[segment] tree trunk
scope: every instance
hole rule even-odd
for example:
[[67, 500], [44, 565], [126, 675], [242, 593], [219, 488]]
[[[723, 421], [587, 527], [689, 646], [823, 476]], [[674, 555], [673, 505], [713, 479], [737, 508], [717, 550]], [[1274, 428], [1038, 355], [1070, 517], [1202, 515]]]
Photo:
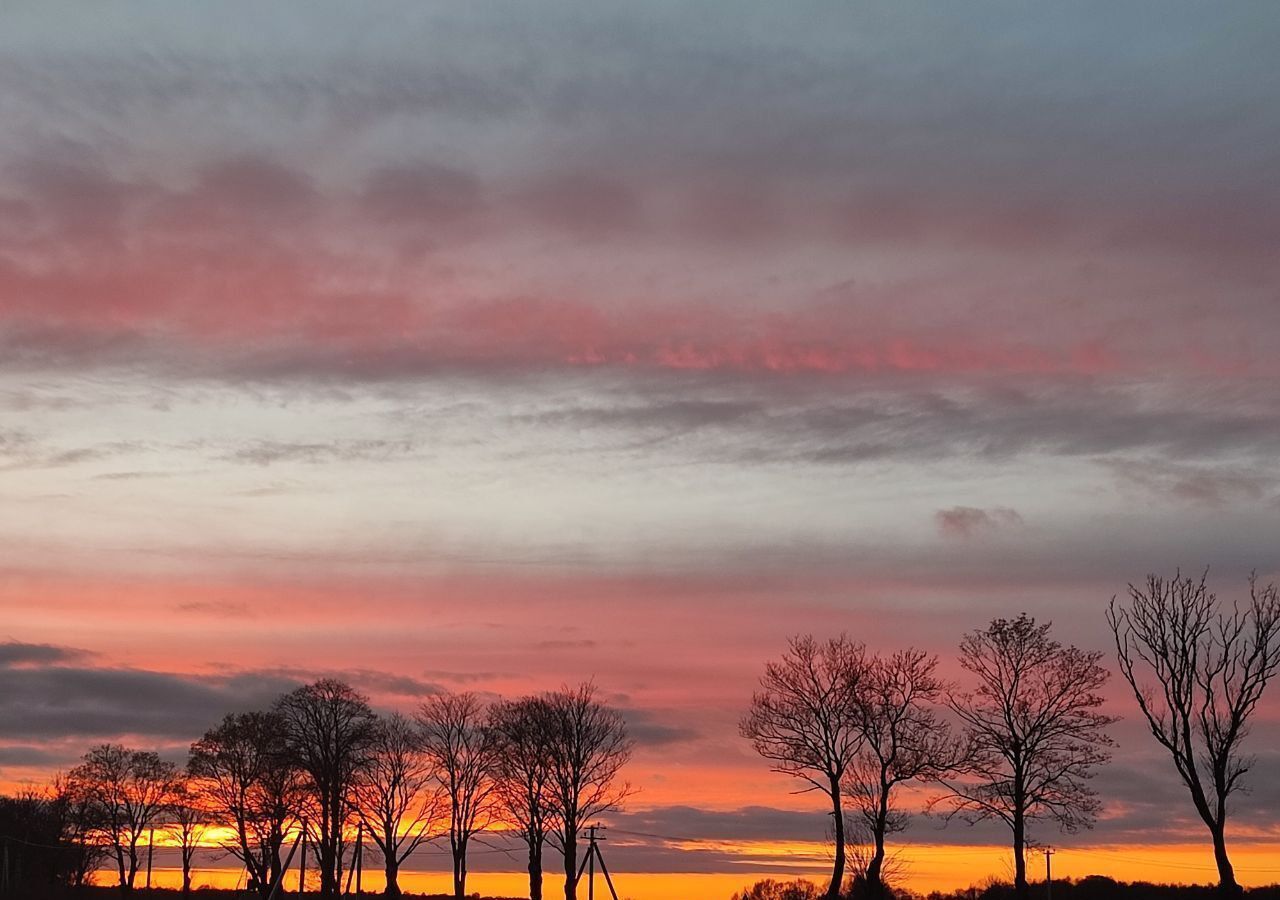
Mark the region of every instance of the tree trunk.
[[1026, 900], [1029, 896], [1029, 887], [1026, 874], [1025, 845], [1025, 823], [1022, 811], [1019, 809], [1014, 812], [1013, 833], [1013, 845], [1015, 868], [1015, 896], [1020, 900]]
[[885, 835], [887, 819], [882, 802], [873, 831], [874, 847], [873, 854], [867, 866], [865, 877], [869, 896], [873, 898], [879, 898], [884, 895], [883, 872], [883, 865], [885, 857]]
[[838, 776], [830, 776], [834, 823], [835, 849], [832, 879], [825, 896], [830, 900], [838, 900], [842, 887], [846, 860], [845, 833], [839, 778]]
[[116, 854], [119, 882], [119, 887], [122, 893], [127, 892], [129, 885], [125, 865], [123, 848], [117, 844], [116, 850]]
[[453, 883], [455, 900], [462, 900], [465, 896], [465, 889], [467, 872], [466, 865], [466, 854], [467, 848], [465, 840], [457, 840], [453, 846]]
[[322, 818], [317, 842], [320, 868], [320, 896], [326, 900], [335, 900], [342, 895], [342, 856], [343, 798], [340, 794], [335, 796], [330, 786], [322, 794]]
[[1219, 893], [1225, 898], [1237, 898], [1241, 896], [1242, 892], [1236, 880], [1233, 867], [1229, 859], [1225, 844], [1225, 823], [1211, 828], [1213, 840], [1214, 854], [1219, 876]]
[[283, 840], [283, 835], [278, 838], [271, 834], [271, 847], [269, 848], [267, 874], [266, 882], [270, 885], [274, 885], [283, 878], [283, 862], [280, 852], [280, 847]]
[[332, 835], [323, 835], [319, 848], [319, 857], [321, 882], [320, 887], [320, 896], [329, 900], [339, 897], [341, 888], [336, 863], [336, 852], [331, 839]]
[[542, 883], [543, 879], [541, 853], [541, 846], [531, 841], [529, 847], [528, 867], [529, 881], [529, 892], [530, 900], [542, 900]]
[[890, 785], [885, 783], [884, 773], [882, 772], [879, 797], [873, 829], [874, 848], [872, 857], [867, 866], [865, 877], [870, 898], [880, 898], [884, 896], [883, 866], [886, 854], [885, 845], [888, 821]]
[[139, 865], [136, 847], [131, 845], [129, 853], [129, 863], [127, 879], [127, 887], [128, 891], [132, 892], [135, 886], [137, 873], [139, 869]]
[[182, 885], [182, 896], [185, 900], [190, 896], [192, 884], [191, 877], [191, 860], [185, 857], [183, 860]]
[[390, 897], [401, 897], [401, 892], [398, 881], [399, 864], [395, 858], [396, 853], [384, 852], [384, 866], [385, 882], [384, 895]]
[[572, 839], [566, 839], [564, 843], [564, 860], [565, 882], [564, 888], [565, 900], [576, 900], [576, 878], [577, 870], [576, 847], [576, 832]]

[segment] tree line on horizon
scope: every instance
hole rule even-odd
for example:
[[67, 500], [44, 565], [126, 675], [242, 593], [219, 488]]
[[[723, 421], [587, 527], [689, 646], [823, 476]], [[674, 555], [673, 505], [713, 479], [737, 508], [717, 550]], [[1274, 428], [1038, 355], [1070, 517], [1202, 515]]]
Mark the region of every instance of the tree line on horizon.
[[[566, 900], [576, 900], [579, 839], [593, 818], [618, 808], [632, 788], [618, 778], [633, 749], [622, 715], [599, 700], [591, 683], [489, 704], [470, 693], [430, 695], [413, 716], [376, 714], [365, 697], [343, 682], [324, 679], [284, 694], [267, 710], [229, 714], [194, 743], [183, 768], [151, 752], [106, 743], [90, 750], [72, 771], [57, 776], [47, 791], [0, 799], [0, 834], [16, 855], [17, 881], [42, 875], [51, 882], [80, 887], [104, 864], [113, 864], [122, 894], [134, 889], [143, 835], [162, 826], [180, 852], [184, 894], [190, 891], [192, 862], [211, 825], [228, 825], [235, 838], [219, 845], [243, 864], [251, 887], [266, 899], [279, 887], [299, 843], [315, 862], [322, 897], [337, 897], [367, 841], [382, 855], [387, 895], [398, 896], [400, 865], [427, 841], [448, 842], [455, 898], [465, 896], [468, 851], [475, 836], [498, 825], [519, 835], [528, 850], [529, 897], [542, 900], [542, 852], [548, 843], [563, 856]], [[1100, 712], [1109, 676], [1100, 652], [1064, 646], [1050, 635], [1051, 625], [1023, 614], [963, 635], [958, 662], [974, 683], [953, 685], [937, 674], [938, 656], [915, 648], [876, 654], [844, 634], [825, 640], [796, 635], [780, 658], [768, 663], [739, 730], [774, 768], [827, 797], [834, 836], [833, 872], [824, 897], [888, 898], [888, 840], [909, 824], [900, 789], [911, 782], [935, 789], [926, 809], [972, 823], [993, 818], [1011, 829], [1017, 898], [1029, 897], [1025, 857], [1030, 823], [1044, 819], [1069, 832], [1091, 827], [1102, 806], [1089, 781], [1110, 756], [1112, 716]], [[1119, 667], [1153, 736], [1164, 747], [1212, 839], [1221, 897], [1241, 897], [1225, 843], [1229, 799], [1238, 793], [1253, 762], [1241, 749], [1254, 711], [1280, 664], [1280, 593], [1250, 577], [1248, 604], [1221, 604], [1206, 582], [1178, 575], [1129, 586], [1127, 604], [1113, 598], [1106, 612]], [[847, 846], [859, 846], [860, 857], [850, 868]], [[13, 883], [7, 854], [3, 876]]]
[[[900, 788], [908, 782], [935, 789], [925, 809], [971, 823], [996, 819], [1011, 829], [1015, 897], [1029, 898], [1025, 857], [1030, 823], [1046, 819], [1068, 833], [1091, 827], [1103, 806], [1089, 782], [1114, 745], [1106, 729], [1118, 720], [1100, 711], [1110, 671], [1101, 664], [1104, 653], [1065, 646], [1050, 636], [1051, 626], [1024, 613], [963, 635], [958, 662], [974, 682], [968, 686], [951, 685], [937, 674], [938, 656], [913, 648], [878, 655], [844, 634], [821, 641], [808, 634], [792, 638], [780, 659], [768, 663], [739, 731], [774, 768], [826, 797], [833, 826], [833, 870], [824, 900], [853, 896], [883, 900], [892, 894], [886, 874], [888, 837], [906, 828], [910, 815], [899, 801]], [[1254, 711], [1280, 664], [1280, 595], [1273, 584], [1261, 586], [1250, 576], [1248, 604], [1222, 604], [1206, 585], [1207, 572], [1197, 580], [1177, 573], [1169, 580], [1150, 574], [1142, 585], [1129, 584], [1127, 604], [1113, 597], [1106, 612], [1119, 668], [1155, 741], [1166, 751], [1212, 841], [1220, 896], [1237, 900], [1242, 894], [1225, 845], [1229, 799], [1238, 794], [1254, 760], [1241, 749]], [[847, 884], [848, 845], [867, 847]]]
[[564, 856], [565, 900], [576, 900], [579, 841], [591, 820], [617, 806], [632, 790], [619, 776], [634, 747], [621, 714], [600, 700], [592, 682], [487, 705], [473, 692], [429, 695], [412, 716], [376, 714], [365, 697], [343, 681], [322, 679], [284, 694], [267, 710], [229, 714], [192, 744], [184, 767], [155, 752], [106, 743], [90, 749], [75, 768], [55, 777], [48, 789], [0, 799], [0, 832], [6, 836], [2, 887], [37, 883], [74, 888], [86, 885], [95, 871], [111, 865], [123, 896], [133, 892], [140, 868], [144, 835], [161, 828], [180, 851], [183, 896], [190, 895], [193, 859], [214, 826], [225, 826], [234, 837], [217, 845], [244, 865], [249, 889], [266, 900], [276, 895], [300, 845], [319, 873], [319, 897], [336, 898], [343, 893], [343, 877], [361, 865], [366, 840], [382, 856], [386, 896], [400, 897], [399, 870], [408, 855], [428, 841], [447, 843], [452, 861], [453, 895], [464, 898], [472, 839], [497, 825], [516, 831], [527, 849], [530, 898], [542, 900], [543, 850], [549, 844]]

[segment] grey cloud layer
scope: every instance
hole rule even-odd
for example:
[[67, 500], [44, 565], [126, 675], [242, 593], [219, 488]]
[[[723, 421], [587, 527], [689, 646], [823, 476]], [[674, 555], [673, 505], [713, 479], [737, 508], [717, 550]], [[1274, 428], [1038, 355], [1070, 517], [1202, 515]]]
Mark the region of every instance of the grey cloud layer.
[[[258, 570], [426, 572], [453, 566], [610, 572], [652, 569], [655, 559], [676, 572], [803, 571], [927, 583], [1005, 580], [1012, 584], [1095, 581], [1118, 586], [1151, 567], [1221, 565], [1223, 575], [1275, 570], [1273, 527], [1280, 490], [1280, 417], [1273, 394], [1231, 379], [1175, 382], [931, 377], [744, 379], [698, 374], [622, 377], [587, 374], [510, 379], [491, 376], [324, 391], [253, 390], [193, 385], [168, 392], [162, 408], [138, 405], [139, 384], [98, 380], [96, 394], [124, 397], [102, 422], [78, 408], [40, 408], [8, 454], [12, 500], [42, 505], [56, 491], [66, 525], [50, 541], [75, 533], [85, 559], [149, 566], [164, 558], [205, 569], [235, 559]], [[156, 530], [145, 517], [130, 535], [86, 529], [127, 512], [170, 507], [184, 509], [185, 531]], [[71, 441], [85, 422], [125, 439], [104, 457], [101, 440]], [[182, 537], [189, 532], [220, 535], [213, 543]], [[12, 547], [32, 540], [31, 533], [13, 534]], [[779, 509], [765, 519], [742, 510]], [[983, 540], [946, 541], [963, 533]], [[553, 508], [566, 523], [548, 523]]]
[[[105, 113], [154, 116], [203, 102], [227, 101], [281, 110], [296, 128], [318, 113], [360, 125], [375, 117], [443, 115], [453, 124], [540, 121], [573, 137], [580, 155], [606, 148], [662, 165], [683, 154], [768, 169], [783, 165], [805, 172], [849, 165], [918, 165], [902, 174], [946, 178], [954, 169], [984, 166], [988, 177], [1004, 179], [1019, 168], [1039, 182], [1109, 164], [1133, 184], [1169, 174], [1242, 178], [1266, 156], [1258, 137], [1277, 125], [1270, 97], [1276, 73], [1268, 49], [1280, 27], [1272, 6], [1243, 3], [1220, 15], [1190, 3], [1160, 4], [1160, 28], [1149, 27], [1157, 7], [1149, 3], [1095, 4], [1090, 9], [1036, 10], [998, 2], [918, 12], [894, 3], [836, 9], [824, 4], [713, 4], [692, 11], [684, 4], [613, 5], [552, 2], [534, 12], [489, 6], [313, 7], [303, 29], [291, 12], [248, 4], [213, 17], [194, 9], [142, 18], [96, 9], [89, 42], [60, 33], [47, 9], [10, 15], [8, 66], [26, 78], [6, 79], [62, 111], [78, 99], [89, 122], [105, 127], [108, 115], [87, 116], [94, 100], [109, 101]], [[1162, 151], [1158, 168], [1142, 163], [1139, 148]], [[252, 129], [260, 123], [249, 115], [232, 129]], [[773, 128], [764, 128], [759, 109], [770, 109]], [[48, 67], [47, 53], [62, 57], [64, 65]]]
[[45, 740], [65, 745], [68, 740], [92, 741], [124, 738], [144, 741], [177, 742], [192, 741], [228, 713], [269, 706], [279, 695], [307, 681], [326, 676], [340, 677], [378, 696], [414, 700], [441, 690], [436, 684], [409, 676], [364, 669], [334, 671], [287, 668], [233, 671], [228, 675], [206, 676], [127, 668], [67, 664], [81, 659], [85, 653], [51, 645], [0, 644], [0, 740], [15, 742], [4, 750], [11, 765], [34, 765], [51, 750], [20, 743]]
[[25, 643], [11, 640], [0, 644], [0, 669], [31, 665], [41, 666], [81, 660], [88, 655], [86, 651], [49, 644], [41, 644]]
[[[1213, 16], [1191, 3], [1162, 8], [1154, 30], [1149, 4], [1099, 5], [1088, 14], [985, 3], [919, 15], [893, 3], [835, 10], [828, 6], [646, 4], [643, 8], [559, 2], [534, 13], [481, 6], [318, 7], [300, 29], [292, 14], [248, 4], [223, 17], [188, 8], [135, 16], [93, 9], [84, 38], [62, 32], [51, 6], [8, 14], [0, 110], [13, 125], [0, 145], [0, 288], [9, 310], [0, 330], [7, 366], [132, 365], [150, 359], [187, 372], [345, 379], [428, 376], [478, 362], [456, 333], [424, 346], [406, 316], [439, 325], [435, 306], [526, 296], [552, 306], [570, 293], [590, 307], [700, 297], [732, 323], [739, 298], [779, 310], [830, 300], [818, 315], [846, 317], [833, 339], [883, 330], [933, 334], [996, 325], [1016, 341], [1044, 335], [1140, 345], [1146, 362], [1201, 351], [1219, 363], [1267, 358], [1251, 338], [1277, 322], [1271, 237], [1280, 227], [1280, 195], [1272, 185], [1280, 118], [1269, 101], [1280, 81], [1270, 48], [1280, 28], [1274, 8], [1250, 3]], [[541, 366], [566, 354], [527, 355], [518, 339], [480, 354], [488, 365]], [[93, 305], [125, 309], [119, 321], [82, 321]], [[192, 338], [234, 331], [215, 354]], [[386, 321], [366, 343], [330, 341]], [[685, 256], [630, 259], [637, 244]], [[915, 257], [908, 278], [885, 259]], [[662, 322], [654, 332], [682, 337], [679, 321]], [[741, 249], [725, 263], [724, 242]]]

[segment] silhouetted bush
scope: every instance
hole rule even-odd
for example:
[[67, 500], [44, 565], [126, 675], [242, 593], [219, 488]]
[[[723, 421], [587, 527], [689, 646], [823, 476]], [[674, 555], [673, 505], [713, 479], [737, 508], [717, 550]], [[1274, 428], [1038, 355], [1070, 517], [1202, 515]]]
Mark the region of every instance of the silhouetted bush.
[[816, 885], [809, 881], [801, 879], [790, 881], [779, 881], [772, 879], [765, 879], [757, 882], [749, 888], [734, 895], [732, 900], [814, 900], [821, 895]]
[[[1220, 896], [1218, 886], [1157, 884], [1146, 882], [1120, 882], [1107, 876], [1091, 875], [1076, 880], [1054, 879], [1052, 891], [1053, 900], [1218, 900]], [[1016, 895], [1013, 886], [1005, 883], [990, 883], [984, 886], [945, 892], [934, 891], [927, 895], [926, 900], [1010, 900]], [[1245, 891], [1246, 900], [1280, 900], [1280, 884], [1249, 889]], [[1030, 892], [1033, 900], [1042, 900], [1046, 895], [1044, 882], [1030, 884]]]

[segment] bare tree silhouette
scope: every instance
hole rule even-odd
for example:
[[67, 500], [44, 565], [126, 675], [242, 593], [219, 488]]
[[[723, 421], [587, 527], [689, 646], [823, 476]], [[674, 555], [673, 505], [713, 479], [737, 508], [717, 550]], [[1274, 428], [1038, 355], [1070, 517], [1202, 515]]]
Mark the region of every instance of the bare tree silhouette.
[[402, 896], [398, 879], [401, 865], [423, 843], [439, 834], [436, 830], [445, 814], [444, 798], [437, 786], [433, 761], [424, 748], [421, 734], [411, 721], [396, 713], [379, 720], [367, 764], [355, 781], [354, 788], [357, 810], [366, 831], [383, 856], [385, 877], [385, 895], [392, 897]]
[[95, 870], [106, 854], [99, 853], [100, 845], [84, 841], [85, 835], [75, 832], [75, 808], [64, 802], [67, 794], [56, 787], [50, 790], [31, 787], [22, 789], [11, 796], [0, 796], [0, 882], [6, 897], [26, 897], [64, 896], [83, 885], [88, 872]]
[[1153, 736], [1170, 753], [1179, 776], [1188, 788], [1197, 813], [1210, 831], [1221, 892], [1228, 897], [1242, 894], [1224, 843], [1229, 797], [1239, 789], [1254, 760], [1244, 754], [1240, 745], [1249, 732], [1250, 720], [1265, 689], [1280, 665], [1280, 597], [1274, 584], [1261, 588], [1251, 575], [1249, 605], [1242, 610], [1237, 604], [1225, 610], [1206, 584], [1207, 573], [1197, 581], [1177, 573], [1168, 581], [1150, 574], [1142, 587], [1129, 585], [1130, 602], [1127, 608], [1112, 600], [1106, 616], [1115, 637], [1119, 668], [1132, 689]]
[[1016, 893], [1021, 899], [1028, 896], [1025, 853], [1028, 822], [1047, 817], [1068, 832], [1091, 826], [1100, 805], [1088, 784], [1095, 767], [1111, 758], [1106, 748], [1114, 744], [1104, 730], [1116, 720], [1097, 711], [1104, 701], [1099, 692], [1110, 675], [1098, 662], [1102, 654], [1063, 646], [1048, 636], [1050, 623], [1038, 624], [1024, 613], [1012, 620], [994, 619], [986, 630], [968, 633], [962, 641], [960, 663], [979, 680], [976, 691], [952, 694], [948, 704], [966, 727], [967, 757], [959, 779], [942, 779], [949, 793], [936, 801], [950, 804], [949, 817], [958, 815], [971, 822], [992, 818], [1005, 822], [1012, 830]]
[[868, 897], [885, 896], [886, 837], [907, 827], [908, 815], [894, 804], [895, 787], [909, 781], [935, 779], [953, 769], [962, 760], [962, 747], [934, 709], [944, 698], [947, 685], [936, 673], [937, 657], [913, 648], [887, 655], [867, 658], [858, 693], [858, 726], [865, 741], [844, 775], [848, 793], [860, 814], [871, 846], [860, 875], [865, 882]]
[[288, 823], [299, 816], [306, 799], [304, 777], [286, 743], [286, 721], [278, 711], [230, 714], [192, 745], [188, 762], [193, 787], [213, 814], [234, 829], [234, 840], [221, 846], [244, 864], [251, 883], [265, 896], [270, 886], [279, 880], [283, 866], [282, 849]]
[[794, 637], [780, 661], [768, 663], [750, 709], [739, 726], [743, 736], [750, 740], [758, 753], [773, 763], [773, 770], [800, 779], [808, 785], [800, 791], [816, 790], [827, 796], [831, 806], [835, 844], [833, 873], [825, 896], [833, 900], [840, 895], [846, 864], [846, 842], [842, 784], [864, 742], [859, 714], [860, 693], [866, 669], [864, 647], [843, 635], [820, 644], [811, 636]]
[[552, 705], [543, 697], [526, 697], [518, 700], [500, 702], [490, 709], [489, 724], [498, 746], [494, 775], [496, 792], [505, 818], [518, 828], [527, 847], [530, 900], [542, 900], [542, 858], [555, 801], [552, 793], [550, 748], [553, 720]]
[[550, 714], [548, 757], [550, 764], [550, 785], [554, 803], [553, 827], [548, 836], [549, 842], [563, 854], [566, 900], [576, 900], [578, 836], [592, 819], [617, 808], [632, 791], [629, 783], [616, 783], [621, 769], [630, 759], [633, 746], [622, 715], [597, 699], [595, 685], [588, 682], [544, 695]]
[[449, 807], [449, 836], [453, 867], [453, 890], [458, 900], [464, 897], [467, 877], [467, 853], [472, 836], [492, 826], [497, 804], [492, 777], [496, 748], [492, 734], [486, 726], [486, 711], [478, 697], [471, 693], [444, 693], [430, 696], [421, 706], [417, 717], [421, 730], [424, 749], [434, 766]]
[[363, 768], [367, 765], [376, 732], [376, 719], [365, 697], [343, 682], [332, 679], [323, 679], [285, 694], [274, 707], [282, 718], [287, 749], [306, 778], [316, 810], [316, 846], [320, 877], [320, 897], [337, 898], [341, 888], [342, 861], [346, 828], [354, 813], [352, 798], [353, 788]]
[[92, 873], [98, 869], [109, 853], [105, 845], [95, 840], [96, 823], [94, 805], [77, 784], [65, 772], [53, 775], [49, 790], [51, 812], [55, 815], [61, 840], [60, 867], [64, 870], [65, 884], [77, 890], [87, 884]]
[[72, 790], [83, 798], [89, 806], [95, 829], [112, 851], [116, 862], [120, 888], [123, 893], [132, 892], [139, 866], [138, 844], [143, 833], [156, 822], [169, 805], [177, 777], [176, 765], [161, 759], [155, 752], [130, 749], [120, 745], [102, 744], [84, 754], [83, 761], [68, 774]]
[[202, 799], [193, 779], [181, 773], [175, 782], [168, 809], [168, 830], [172, 839], [178, 845], [182, 876], [181, 894], [185, 898], [190, 896], [192, 884], [191, 876], [194, 857], [208, 824], [208, 813], [202, 806]]

